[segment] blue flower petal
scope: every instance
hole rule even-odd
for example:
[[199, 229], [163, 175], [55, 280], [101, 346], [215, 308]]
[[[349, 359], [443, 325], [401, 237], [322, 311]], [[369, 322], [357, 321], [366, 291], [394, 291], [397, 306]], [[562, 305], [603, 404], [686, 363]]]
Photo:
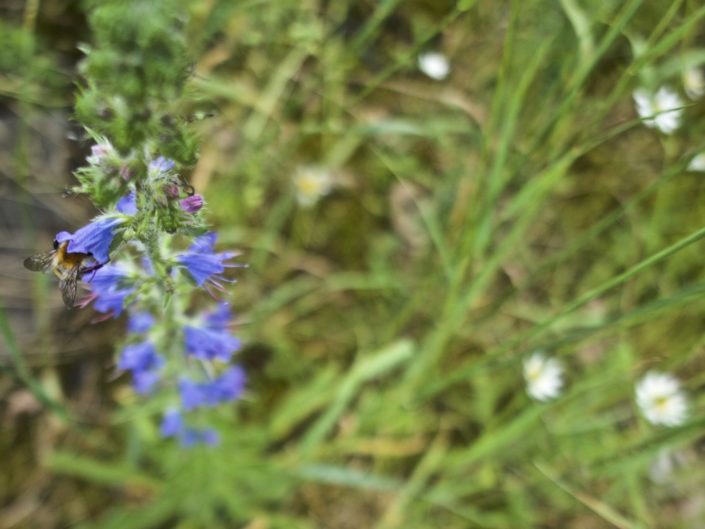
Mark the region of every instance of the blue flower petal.
[[127, 327], [129, 333], [143, 333], [149, 331], [155, 323], [155, 319], [153, 315], [147, 312], [137, 312], [131, 314], [129, 317]]
[[217, 309], [206, 314], [205, 319], [206, 327], [215, 330], [225, 330], [233, 317], [229, 303], [225, 302], [219, 302]]
[[225, 362], [229, 361], [233, 353], [239, 349], [241, 345], [241, 341], [226, 331], [216, 330], [205, 328], [189, 326], [184, 327], [185, 346], [188, 353], [197, 358], [204, 360], [219, 360]]
[[160, 427], [160, 432], [163, 437], [170, 437], [178, 435], [182, 432], [184, 426], [183, 423], [183, 419], [181, 413], [178, 409], [169, 409], [164, 415]]
[[94, 308], [98, 311], [106, 314], [110, 313], [115, 317], [119, 316], [123, 311], [125, 299], [136, 289], [128, 283], [129, 275], [126, 270], [117, 265], [108, 264], [96, 270], [88, 281], [91, 289], [96, 298]]
[[217, 235], [216, 232], [209, 232], [205, 234], [195, 238], [193, 242], [189, 247], [189, 251], [199, 253], [199, 252], [208, 253], [212, 253], [214, 249], [215, 243], [217, 239]]
[[164, 364], [164, 360], [156, 351], [154, 346], [150, 341], [125, 346], [122, 351], [118, 363], [118, 369], [129, 369], [136, 372], [140, 372], [159, 369]]
[[225, 269], [222, 263], [223, 260], [218, 256], [214, 254], [202, 254], [191, 252], [186, 252], [177, 257], [177, 261], [185, 267], [198, 286], [201, 286], [212, 277], [222, 273]]
[[116, 209], [120, 212], [127, 215], [132, 215], [136, 214], [138, 210], [136, 200], [136, 195], [135, 191], [131, 191], [131, 192], [123, 197], [118, 201], [116, 205]]
[[188, 411], [204, 405], [205, 403], [205, 395], [200, 384], [188, 379], [184, 378], [179, 381], [179, 392], [181, 399], [182, 407]]
[[132, 293], [133, 289], [122, 289], [120, 290], [112, 290], [99, 295], [94, 302], [94, 308], [95, 310], [104, 314], [109, 314], [113, 317], [117, 318], [121, 315], [125, 305], [125, 299]]
[[214, 399], [217, 403], [235, 400], [240, 397], [244, 390], [246, 381], [246, 375], [244, 370], [239, 366], [232, 366], [213, 382], [211, 391]]
[[133, 372], [133, 386], [136, 393], [142, 395], [150, 394], [161, 378], [158, 372], [154, 371], [145, 371], [143, 372]]
[[210, 407], [239, 398], [244, 390], [246, 379], [245, 371], [240, 366], [233, 366], [212, 380], [200, 383], [186, 378], [181, 379], [179, 385], [182, 407], [188, 411], [200, 407]]
[[70, 241], [66, 250], [70, 253], [80, 253], [89, 254], [99, 263], [103, 264], [109, 262], [109, 252], [117, 227], [125, 222], [125, 218], [113, 217], [104, 217], [92, 222], [78, 230], [73, 234], [63, 231], [56, 235], [55, 241], [59, 243]]
[[181, 443], [183, 447], [192, 447], [199, 444], [205, 444], [211, 446], [217, 445], [219, 442], [219, 437], [216, 431], [212, 429], [202, 429], [186, 428], [181, 435]]
[[150, 172], [158, 174], [167, 172], [174, 168], [175, 164], [173, 160], [166, 158], [160, 155], [159, 157], [151, 161], [148, 168]]

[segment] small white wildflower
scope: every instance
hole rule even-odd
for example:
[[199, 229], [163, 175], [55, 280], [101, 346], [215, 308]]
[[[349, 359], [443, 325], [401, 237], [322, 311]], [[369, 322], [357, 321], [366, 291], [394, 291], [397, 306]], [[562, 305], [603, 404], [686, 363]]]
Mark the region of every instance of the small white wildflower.
[[552, 358], [546, 358], [542, 353], [535, 353], [524, 361], [523, 367], [524, 371], [524, 377], [526, 381], [528, 394], [533, 398], [539, 401], [546, 401], [558, 397], [563, 386], [563, 369], [559, 361]]
[[705, 172], [705, 153], [701, 153], [692, 158], [687, 168], [690, 172], [691, 171]]
[[418, 56], [418, 66], [421, 71], [429, 77], [436, 80], [443, 80], [450, 74], [450, 65], [448, 60], [442, 53], [436, 52], [428, 52]]
[[687, 402], [677, 379], [671, 375], [654, 372], [648, 372], [636, 386], [636, 402], [647, 421], [655, 425], [677, 426], [683, 423], [687, 417]]
[[641, 88], [634, 91], [633, 96], [638, 114], [642, 118], [645, 125], [652, 128], [655, 127], [665, 134], [671, 134], [679, 127], [682, 113], [683, 102], [679, 95], [674, 91], [667, 87], [663, 87], [654, 95]]
[[688, 465], [688, 454], [681, 450], [676, 450], [669, 448], [661, 448], [650, 464], [648, 473], [650, 478], [654, 483], [663, 484], [667, 484], [674, 481], [679, 469]]
[[685, 71], [683, 75], [683, 83], [684, 89], [689, 98], [696, 100], [705, 94], [705, 77], [701, 69], [696, 66]]
[[297, 169], [293, 178], [296, 193], [296, 197], [299, 204], [306, 207], [314, 205], [320, 198], [328, 194], [332, 188], [333, 182], [331, 174], [329, 171], [323, 168], [314, 166], [305, 166]]

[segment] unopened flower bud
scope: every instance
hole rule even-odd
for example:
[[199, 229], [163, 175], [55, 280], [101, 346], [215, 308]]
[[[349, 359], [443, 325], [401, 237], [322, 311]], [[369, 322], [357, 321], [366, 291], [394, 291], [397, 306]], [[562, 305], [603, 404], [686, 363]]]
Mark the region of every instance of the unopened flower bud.
[[202, 207], [204, 203], [202, 195], [197, 194], [188, 197], [181, 200], [180, 203], [182, 210], [183, 210], [189, 213], [195, 213], [199, 211]]
[[133, 174], [133, 172], [129, 165], [122, 165], [119, 170], [119, 174], [122, 178], [123, 180], [128, 181], [132, 178]]
[[171, 199], [177, 199], [179, 196], [179, 188], [177, 184], [176, 184], [171, 183], [164, 186], [164, 191], [167, 197]]

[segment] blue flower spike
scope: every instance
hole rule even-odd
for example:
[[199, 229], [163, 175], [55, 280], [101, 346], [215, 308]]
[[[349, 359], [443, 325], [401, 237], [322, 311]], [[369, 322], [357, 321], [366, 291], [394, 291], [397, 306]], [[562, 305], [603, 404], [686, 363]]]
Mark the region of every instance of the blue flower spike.
[[[119, 371], [129, 374], [134, 392], [143, 397], [157, 395], [177, 405], [166, 410], [160, 424], [161, 437], [176, 439], [182, 447], [212, 446], [220, 443], [220, 434], [207, 424], [212, 409], [239, 399], [245, 390], [246, 376], [244, 369], [233, 363], [233, 356], [241, 347], [241, 340], [230, 331], [233, 315], [228, 303], [220, 302], [195, 314], [185, 312], [191, 304], [191, 296], [201, 288], [213, 295], [233, 281], [225, 277], [227, 269], [240, 266], [230, 261], [240, 254], [232, 251], [215, 251], [217, 235], [212, 231], [191, 239], [190, 244], [177, 247], [183, 237], [204, 229], [202, 217], [203, 197], [188, 190], [183, 198], [186, 185], [178, 174], [175, 161], [154, 155], [140, 173], [141, 159], [134, 154], [121, 154], [109, 147], [107, 141], [93, 149], [89, 162], [93, 171], [110, 170], [113, 176], [115, 167], [129, 167], [133, 171], [128, 180], [120, 178], [120, 198], [111, 195], [113, 203], [99, 217], [72, 233], [63, 231], [55, 236], [55, 252], [48, 254], [52, 260], [31, 261], [32, 269], [42, 269], [68, 254], [65, 265], [54, 272], [66, 283], [69, 269], [73, 280], [82, 280], [91, 292], [78, 306], [84, 307], [91, 303], [102, 319], [117, 318], [126, 313], [126, 337], [115, 364]], [[103, 163], [115, 157], [115, 163]]]

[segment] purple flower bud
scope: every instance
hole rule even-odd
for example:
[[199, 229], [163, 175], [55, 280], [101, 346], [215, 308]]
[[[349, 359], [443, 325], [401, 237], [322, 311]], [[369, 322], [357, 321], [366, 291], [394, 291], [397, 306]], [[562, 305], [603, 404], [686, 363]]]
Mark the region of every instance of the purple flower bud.
[[178, 185], [174, 184], [168, 184], [164, 186], [164, 191], [168, 198], [172, 199], [176, 199], [178, 198], [180, 193]]
[[110, 149], [105, 145], [100, 144], [96, 144], [91, 147], [91, 152], [92, 156], [102, 157], [103, 156], [109, 153]]
[[125, 164], [120, 167], [119, 172], [120, 176], [123, 180], [128, 181], [132, 178], [133, 174], [133, 172], [131, 168], [126, 164]]
[[98, 143], [92, 146], [91, 147], [91, 155], [86, 158], [86, 161], [93, 165], [99, 165], [109, 156], [114, 152], [112, 145], [106, 141], [103, 143]]
[[192, 214], [198, 212], [202, 207], [204, 203], [202, 195], [197, 194], [188, 197], [181, 200], [180, 203], [182, 210]]

